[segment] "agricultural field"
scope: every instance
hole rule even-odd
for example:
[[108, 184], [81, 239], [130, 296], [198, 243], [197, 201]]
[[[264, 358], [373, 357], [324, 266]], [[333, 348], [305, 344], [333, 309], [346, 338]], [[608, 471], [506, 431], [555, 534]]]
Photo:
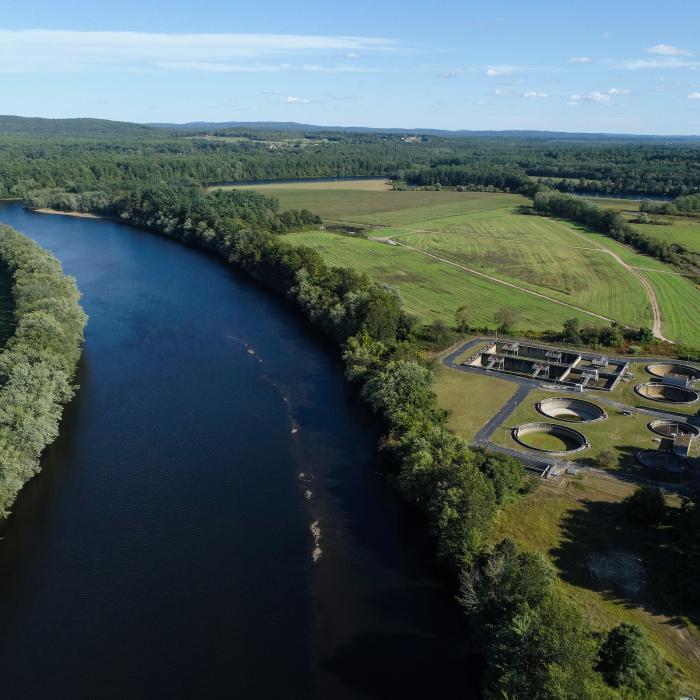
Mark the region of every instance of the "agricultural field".
[[448, 191], [392, 191], [384, 179], [357, 180], [325, 182], [302, 181], [298, 183], [273, 183], [244, 188], [273, 196], [279, 200], [282, 208], [309, 208], [326, 220], [338, 220], [382, 226], [411, 224], [429, 219], [483, 209], [509, 207], [527, 203], [526, 199], [517, 195]]
[[352, 266], [397, 289], [407, 310], [418, 317], [421, 322], [428, 323], [441, 318], [451, 323], [459, 307], [465, 305], [469, 308], [470, 325], [493, 327], [495, 314], [505, 306], [517, 308], [520, 316], [518, 323], [520, 327], [538, 330], [559, 329], [567, 318], [577, 317], [585, 324], [595, 320], [585, 314], [480, 277], [469, 274], [458, 268], [426, 257], [420, 253], [370, 240], [315, 230], [291, 234], [285, 237], [291, 242], [316, 248], [328, 263], [339, 266]]
[[[289, 241], [317, 248], [332, 265], [352, 265], [399, 289], [407, 309], [426, 323], [439, 319], [451, 322], [458, 307], [465, 305], [470, 309], [470, 324], [493, 327], [495, 313], [505, 305], [519, 310], [518, 329], [557, 330], [567, 318], [576, 317], [584, 324], [605, 325], [609, 318], [634, 327], [653, 325], [649, 293], [630, 270], [623, 268], [615, 256], [639, 270], [653, 288], [661, 310], [664, 335], [676, 341], [700, 346], [700, 316], [689, 309], [700, 308], [700, 289], [669, 266], [606, 237], [569, 222], [520, 214], [519, 207], [528, 201], [519, 195], [447, 191], [392, 191], [384, 179], [266, 184], [251, 188], [278, 197], [283, 208], [310, 208], [325, 220], [329, 231], [309, 231], [288, 235]], [[629, 200], [595, 199], [597, 205], [618, 207], [632, 215], [640, 203]], [[331, 227], [342, 223], [355, 226], [367, 239], [355, 238], [332, 232]], [[401, 245], [391, 246], [375, 239], [391, 238]]]
[[419, 227], [391, 228], [381, 234], [393, 238], [401, 243], [492, 275], [504, 280], [633, 326], [651, 325], [649, 302], [643, 287], [634, 276], [620, 269], [619, 263], [606, 253], [587, 245], [570, 231], [568, 224], [537, 216], [524, 216], [512, 208], [486, 211], [423, 222]]
[[[595, 630], [605, 630], [621, 622], [633, 622], [642, 626], [668, 662], [684, 680], [687, 687], [697, 693], [700, 689], [700, 667], [697, 662], [700, 651], [700, 633], [692, 620], [678, 618], [675, 603], [669, 600], [663, 572], [675, 570], [663, 531], [633, 526], [623, 518], [621, 500], [633, 492], [633, 487], [616, 480], [585, 475], [555, 484], [541, 483], [534, 492], [511, 504], [502, 512], [492, 538], [495, 543], [506, 537], [514, 539], [523, 550], [544, 553], [557, 568], [562, 589], [585, 615]], [[671, 499], [670, 505], [678, 505]]]
[[[672, 243], [677, 243], [700, 255], [700, 218], [679, 216], [651, 215], [651, 219], [658, 219], [662, 224], [642, 224], [632, 223], [633, 228], [646, 235]], [[583, 198], [590, 203], [609, 209], [613, 209], [620, 212], [628, 221], [638, 216], [640, 201], [608, 198], [590, 198]]]
[[657, 238], [670, 243], [677, 243], [691, 251], [700, 255], [700, 220], [690, 218], [678, 217], [660, 217], [670, 223], [661, 225], [649, 224], [632, 224], [633, 228], [648, 236]]
[[641, 254], [629, 247], [603, 235], [567, 222], [561, 222], [577, 233], [582, 241], [589, 240], [591, 245], [605, 248], [621, 258], [627, 264], [639, 270], [654, 289], [661, 311], [665, 335], [676, 342], [683, 342], [696, 346], [700, 345], [700, 315], [692, 311], [700, 307], [700, 290], [695, 284], [673, 268], [652, 257]]

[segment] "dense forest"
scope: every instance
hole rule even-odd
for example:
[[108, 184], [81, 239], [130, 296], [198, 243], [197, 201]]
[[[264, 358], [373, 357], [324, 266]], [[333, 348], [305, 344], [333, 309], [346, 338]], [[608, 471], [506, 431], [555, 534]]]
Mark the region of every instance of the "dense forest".
[[6, 226], [0, 226], [0, 262], [2, 274], [10, 276], [14, 310], [14, 331], [0, 352], [0, 515], [6, 515], [20, 488], [39, 470], [39, 458], [45, 447], [56, 438], [63, 406], [74, 393], [73, 379], [82, 348], [83, 329], [87, 318], [78, 303], [79, 294], [73, 279], [64, 275], [57, 260], [28, 238]]
[[363, 176], [388, 176], [401, 180], [408, 177], [424, 184], [460, 185], [485, 183], [504, 188], [522, 188], [526, 180], [539, 181], [558, 190], [674, 197], [700, 192], [700, 144], [693, 141], [635, 140], [624, 142], [590, 138], [576, 140], [567, 135], [519, 136], [470, 135], [466, 136], [314, 130], [277, 131], [272, 129], [191, 127], [181, 130], [98, 120], [52, 120], [0, 117], [0, 197], [23, 197], [29, 190], [62, 187], [74, 190], [127, 189], [143, 183], [197, 183], [284, 178]]

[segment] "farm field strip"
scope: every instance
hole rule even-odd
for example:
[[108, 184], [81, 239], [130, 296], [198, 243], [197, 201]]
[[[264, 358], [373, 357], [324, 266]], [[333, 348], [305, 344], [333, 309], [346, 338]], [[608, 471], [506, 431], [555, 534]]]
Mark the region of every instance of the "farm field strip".
[[454, 262], [450, 260], [407, 245], [402, 243], [397, 243], [398, 246], [403, 247], [438, 261], [458, 268], [474, 275], [480, 276], [493, 282], [499, 283], [513, 289], [524, 292], [579, 312], [608, 322], [615, 320], [569, 303], [547, 296], [543, 294], [509, 282]]
[[[499, 213], [498, 216], [476, 217], [482, 226], [478, 227], [470, 220], [463, 222], [460, 229], [396, 227], [381, 232], [381, 236], [463, 266], [467, 270], [477, 271], [579, 309], [584, 309], [598, 316], [636, 326], [652, 324], [651, 307], [643, 291], [634, 280], [635, 272], [629, 278], [620, 276], [617, 262], [613, 260], [610, 252], [597, 245], [587, 246], [573, 246], [558, 227], [559, 223], [541, 218]], [[491, 234], [495, 231], [502, 233], [510, 229], [516, 237]], [[590, 252], [602, 254], [592, 259]], [[494, 245], [494, 241], [508, 245]]]
[[489, 280], [487, 276], [465, 274], [458, 266], [442, 263], [405, 247], [382, 244], [369, 240], [314, 230], [288, 234], [284, 238], [290, 242], [315, 248], [329, 264], [353, 266], [398, 289], [408, 311], [415, 314], [424, 322], [430, 322], [438, 318], [451, 320], [460, 306], [466, 304], [472, 315], [471, 324], [493, 326], [494, 316], [503, 306], [518, 307], [523, 325], [537, 330], [545, 330], [561, 326], [566, 319], [576, 316], [583, 323], [590, 322], [588, 314], [569, 309], [546, 298], [505, 285], [499, 280]]
[[579, 236], [585, 239], [594, 241], [602, 248], [606, 248], [616, 255], [629, 267], [635, 269], [644, 268], [645, 273], [644, 277], [653, 290], [661, 311], [665, 334], [677, 342], [685, 342], [696, 345], [700, 344], [700, 316], [696, 311], [700, 306], [700, 289], [682, 274], [672, 274], [667, 265], [652, 257], [643, 255], [613, 239], [577, 226], [576, 229]]

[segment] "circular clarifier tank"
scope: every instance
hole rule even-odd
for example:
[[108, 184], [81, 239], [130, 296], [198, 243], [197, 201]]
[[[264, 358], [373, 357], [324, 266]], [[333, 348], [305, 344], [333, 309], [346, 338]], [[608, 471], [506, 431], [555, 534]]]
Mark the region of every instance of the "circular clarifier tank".
[[697, 392], [689, 388], [667, 384], [650, 382], [637, 385], [634, 390], [638, 395], [648, 400], [676, 404], [691, 404], [698, 400], [700, 396]]
[[550, 423], [529, 423], [518, 426], [513, 430], [513, 438], [522, 445], [530, 449], [551, 454], [568, 454], [585, 450], [590, 446], [587, 439], [581, 432], [568, 427]]
[[671, 376], [686, 377], [693, 381], [700, 379], [700, 370], [687, 365], [672, 363], [656, 363], [646, 366], [647, 371], [654, 376], [662, 378], [671, 375]]
[[563, 397], [556, 397], [542, 400], [536, 404], [537, 410], [545, 416], [556, 419], [569, 422], [593, 422], [604, 420], [607, 416], [606, 412], [598, 406], [590, 402], [582, 400]]
[[663, 419], [657, 419], [648, 423], [648, 428], [653, 432], [668, 438], [674, 437], [677, 435], [689, 435], [696, 436], [700, 434], [700, 430], [696, 427], [687, 423], [679, 422]]

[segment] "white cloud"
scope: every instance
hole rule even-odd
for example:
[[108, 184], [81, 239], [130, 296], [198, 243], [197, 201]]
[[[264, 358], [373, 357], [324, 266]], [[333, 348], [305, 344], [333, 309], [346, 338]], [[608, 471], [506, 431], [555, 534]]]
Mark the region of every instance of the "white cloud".
[[376, 72], [375, 69], [352, 65], [343, 64], [326, 66], [317, 64], [303, 64], [302, 69], [303, 71], [312, 72], [320, 72], [329, 73], [340, 72], [363, 73], [367, 73]]
[[568, 99], [567, 104], [572, 105], [576, 105], [582, 102], [610, 103], [614, 97], [627, 95], [631, 94], [629, 89], [611, 88], [605, 91], [594, 91], [586, 93], [574, 94]]
[[544, 92], [528, 91], [523, 92], [523, 97], [530, 99], [546, 98], [550, 95]]
[[360, 54], [359, 54], [355, 52], [348, 52], [344, 54], [344, 58], [348, 60], [356, 60], [360, 58]]
[[457, 77], [460, 71], [454, 70], [451, 71], [446, 71], [442, 73], [437, 74], [436, 78], [445, 79], [453, 79]]
[[670, 56], [692, 56], [693, 54], [689, 50], [680, 48], [672, 45], [662, 44], [658, 44], [645, 50], [646, 52], [652, 54]]
[[307, 98], [294, 96], [288, 96], [281, 101], [287, 104], [310, 104], [311, 100]]
[[261, 65], [271, 58], [270, 64], [279, 64], [279, 57], [301, 56], [311, 54], [322, 54], [391, 51], [399, 48], [398, 42], [390, 39], [370, 37], [278, 34], [249, 34], [231, 33], [209, 34], [178, 34], [131, 32], [48, 30], [14, 30], [0, 29], [0, 72], [72, 72], [94, 70], [208, 70], [216, 72], [235, 72], [242, 70], [247, 61], [255, 61]]
[[688, 99], [696, 100], [700, 100], [700, 92], [693, 92], [688, 95]]
[[651, 59], [638, 59], [623, 61], [621, 65], [624, 69], [631, 70], [658, 69], [680, 69], [685, 68], [694, 69], [700, 66], [700, 62], [696, 61], [690, 61], [672, 57], [667, 58]]
[[576, 57], [573, 57], [568, 60], [569, 63], [578, 64], [586, 64], [591, 62], [592, 60], [590, 57], [586, 56], [580, 56]]
[[485, 73], [488, 77], [493, 77], [510, 76], [515, 71], [519, 70], [519, 66], [505, 65], [486, 66]]
[[493, 89], [493, 94], [496, 96], [508, 96], [512, 94], [509, 90], [497, 89]]

